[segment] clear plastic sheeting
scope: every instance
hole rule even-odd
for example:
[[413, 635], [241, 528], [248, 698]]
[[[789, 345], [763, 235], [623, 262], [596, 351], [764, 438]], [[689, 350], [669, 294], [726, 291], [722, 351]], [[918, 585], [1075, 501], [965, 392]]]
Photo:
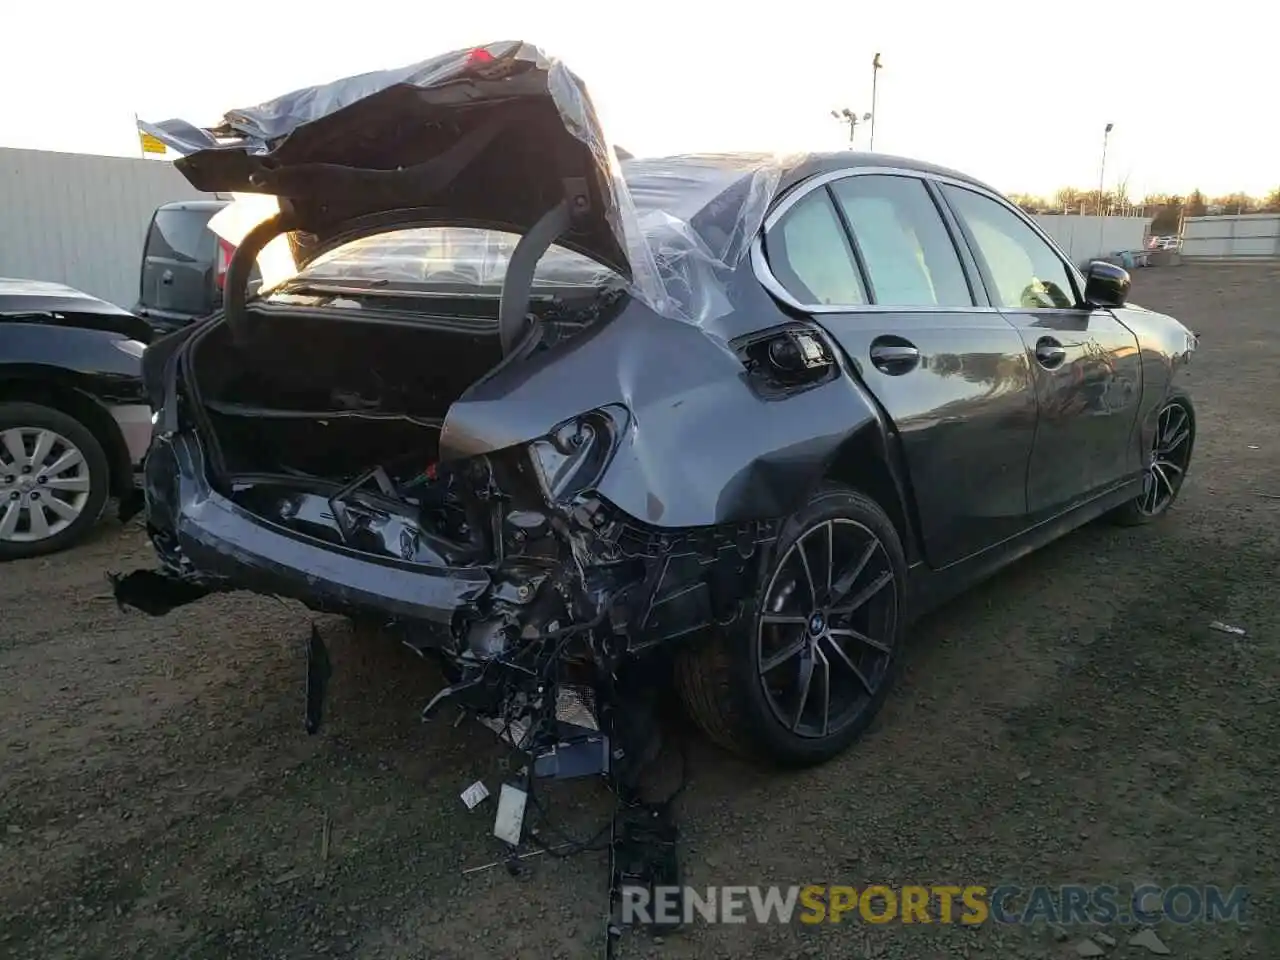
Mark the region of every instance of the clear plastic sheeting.
[[[548, 184], [584, 173], [570, 142], [586, 146], [599, 204], [576, 218], [560, 249], [547, 251], [537, 275], [597, 283], [622, 274], [629, 291], [660, 315], [699, 324], [728, 312], [727, 270], [739, 262], [760, 227], [787, 163], [774, 157], [737, 155], [622, 161], [603, 133], [585, 85], [561, 63], [528, 43], [512, 41], [452, 52], [397, 69], [368, 73], [292, 92], [256, 106], [229, 111], [220, 125], [206, 130], [180, 120], [138, 125], [184, 156], [176, 165], [199, 190], [287, 195], [295, 207], [318, 217], [333, 205], [352, 209], [351, 222], [371, 214], [404, 213], [404, 220], [381, 228], [393, 238], [380, 246], [373, 240], [334, 256], [321, 253], [313, 265], [318, 270], [356, 270], [351, 254], [369, 265], [379, 252], [392, 258], [375, 266], [383, 280], [409, 272], [419, 282], [433, 274], [432, 265], [413, 262], [413, 246], [435, 242], [429, 234], [409, 232], [413, 208], [431, 207], [434, 218], [499, 222], [527, 232], [546, 210]], [[433, 194], [419, 196], [347, 179], [338, 190], [335, 172], [389, 175], [446, 153], [469, 137], [482, 143], [480, 151]], [[453, 260], [448, 270], [500, 282], [512, 244], [485, 239], [486, 252], [467, 261]], [[265, 206], [250, 218], [241, 209], [222, 221], [234, 243], [269, 213]], [[500, 157], [483, 142], [485, 122], [505, 124]], [[307, 245], [293, 244], [293, 271], [305, 266]], [[586, 254], [602, 266], [594, 273], [580, 262]], [[421, 129], [424, 134], [404, 137], [407, 128]], [[450, 258], [434, 257], [437, 268]], [[495, 209], [500, 186], [503, 206]]]
[[[729, 272], [745, 257], [777, 187], [786, 162], [762, 155], [680, 156], [676, 157], [625, 161], [621, 166], [623, 182], [636, 212], [636, 226], [653, 256], [668, 308], [663, 315], [702, 324], [730, 311], [726, 287]], [[500, 288], [518, 237], [507, 233], [467, 228], [444, 227], [407, 229], [359, 239], [322, 255], [299, 273], [307, 279], [382, 281], [412, 285], [434, 282]], [[575, 252], [552, 246], [540, 260], [534, 279], [534, 287], [624, 285], [619, 275]]]
[[723, 155], [691, 155], [627, 161], [621, 164], [627, 193], [636, 216], [636, 230], [643, 238], [657, 269], [667, 306], [665, 315], [702, 325], [732, 311], [727, 285], [733, 270], [747, 255], [752, 241], [759, 231], [785, 171], [798, 160], [763, 154], [727, 154]]

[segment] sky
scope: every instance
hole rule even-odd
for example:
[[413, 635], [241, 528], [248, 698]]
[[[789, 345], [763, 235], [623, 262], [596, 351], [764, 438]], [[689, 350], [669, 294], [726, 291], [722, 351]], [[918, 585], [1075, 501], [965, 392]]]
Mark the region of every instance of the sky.
[[[836, 150], [848, 146], [848, 127], [831, 116], [832, 109], [871, 110], [872, 56], [880, 52], [875, 150], [939, 163], [971, 174], [1006, 192], [1048, 195], [1063, 185], [1095, 189], [1102, 171], [1103, 131], [1112, 122], [1104, 171], [1108, 191], [1124, 181], [1132, 198], [1151, 192], [1266, 193], [1280, 186], [1280, 123], [1276, 123], [1275, 13], [1268, 5], [1225, 0], [1203, 5], [1124, 2], [1032, 3], [998, 0], [862, 3], [819, 0], [734, 4], [709, 0], [654, 1], [627, 5], [571, 0], [418, 3], [363, 0], [354, 4], [221, 0], [208, 4], [136, 0], [24, 3], [8, 0], [0, 35], [25, 40], [6, 44], [0, 68], [0, 146], [121, 155], [140, 153], [133, 116], [155, 121], [177, 117], [209, 126], [229, 110], [347, 75], [408, 64], [453, 49], [501, 40], [526, 40], [557, 56], [587, 82], [609, 138], [636, 155], [738, 150]], [[869, 124], [861, 124], [855, 143], [866, 150]]]

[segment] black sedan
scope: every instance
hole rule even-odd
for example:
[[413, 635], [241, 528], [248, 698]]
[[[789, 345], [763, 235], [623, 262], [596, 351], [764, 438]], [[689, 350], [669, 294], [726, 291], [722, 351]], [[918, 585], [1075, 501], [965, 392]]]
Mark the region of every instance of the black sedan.
[[51, 553], [75, 544], [93, 526], [111, 496], [119, 499], [126, 514], [137, 500], [134, 478], [150, 440], [151, 414], [142, 390], [141, 357], [152, 332], [145, 322], [118, 307], [61, 284], [0, 277], [0, 561]]
[[[526, 44], [495, 44], [237, 111], [215, 132], [175, 122], [147, 127], [189, 156], [177, 165], [199, 190], [276, 193], [281, 211], [244, 237], [229, 271], [224, 314], [152, 345], [144, 365], [159, 424], [147, 467], [148, 519], [161, 567], [119, 579], [118, 599], [157, 614], [213, 591], [244, 589], [286, 596], [395, 631], [413, 648], [440, 657], [453, 680], [424, 713], [451, 702], [489, 720], [549, 731], [561, 687], [585, 689], [602, 725], [630, 715], [646, 684], [674, 682], [705, 731], [727, 747], [777, 762], [802, 765], [830, 758], [858, 737], [884, 701], [910, 620], [1015, 558], [1104, 514], [1130, 525], [1162, 518], [1179, 495], [1194, 444], [1195, 412], [1180, 377], [1196, 340], [1180, 322], [1126, 303], [1128, 275], [1101, 262], [1080, 273], [1038, 227], [1000, 194], [960, 173], [883, 155], [707, 156], [621, 162], [608, 149], [580, 80]], [[246, 303], [243, 284], [258, 250], [288, 232], [298, 272]]]

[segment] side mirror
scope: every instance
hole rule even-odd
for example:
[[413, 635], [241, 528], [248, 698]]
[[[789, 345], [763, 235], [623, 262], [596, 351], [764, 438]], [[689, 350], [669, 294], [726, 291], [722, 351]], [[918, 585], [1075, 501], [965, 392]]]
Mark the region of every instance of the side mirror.
[[1090, 263], [1086, 272], [1084, 299], [1089, 306], [1116, 308], [1125, 306], [1131, 284], [1130, 275], [1125, 269], [1109, 262], [1095, 260]]

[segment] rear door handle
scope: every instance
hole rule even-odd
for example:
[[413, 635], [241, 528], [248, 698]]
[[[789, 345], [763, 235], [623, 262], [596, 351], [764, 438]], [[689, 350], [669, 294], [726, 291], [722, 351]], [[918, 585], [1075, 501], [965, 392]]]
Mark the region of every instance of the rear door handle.
[[918, 348], [904, 341], [892, 343], [873, 343], [870, 349], [870, 357], [875, 367], [883, 373], [890, 375], [900, 375], [913, 369], [919, 364], [920, 356]]
[[1042, 337], [1036, 342], [1035, 355], [1038, 364], [1047, 369], [1053, 369], [1061, 365], [1066, 358], [1066, 349], [1055, 339], [1051, 337]]

